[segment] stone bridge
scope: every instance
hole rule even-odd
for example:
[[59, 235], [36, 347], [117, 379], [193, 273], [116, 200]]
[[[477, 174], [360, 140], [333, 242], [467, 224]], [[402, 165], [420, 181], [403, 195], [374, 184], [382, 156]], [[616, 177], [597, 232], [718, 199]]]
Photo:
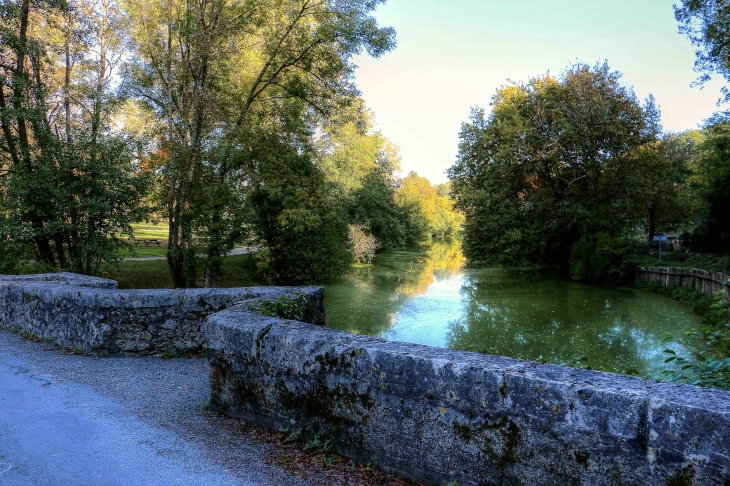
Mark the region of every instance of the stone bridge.
[[730, 485], [730, 393], [594, 371], [580, 370], [513, 359], [374, 339], [303, 322], [323, 323], [322, 291], [318, 288], [267, 288], [202, 290], [118, 291], [113, 282], [66, 274], [0, 278], [0, 326], [25, 331], [98, 354], [129, 353], [156, 354], [167, 349], [208, 349], [211, 371], [211, 405], [224, 413], [277, 431], [282, 426], [310, 438], [317, 434], [331, 441], [337, 453], [419, 482], [441, 486], [454, 481], [464, 486], [494, 484], [557, 485]]

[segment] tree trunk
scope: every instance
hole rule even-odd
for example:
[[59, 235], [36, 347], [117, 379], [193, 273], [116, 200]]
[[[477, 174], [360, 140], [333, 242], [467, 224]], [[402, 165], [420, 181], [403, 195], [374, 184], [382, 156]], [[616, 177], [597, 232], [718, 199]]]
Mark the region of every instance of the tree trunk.
[[[185, 288], [185, 283], [183, 257], [180, 244], [181, 236], [180, 213], [177, 182], [179, 178], [176, 169], [172, 169], [174, 172], [170, 184], [168, 196], [168, 245], [167, 258], [168, 266], [175, 288]], [[174, 125], [173, 116], [172, 67], [172, 0], [168, 0], [166, 5], [167, 9], [167, 40], [166, 63], [166, 104], [168, 148], [168, 167], [176, 167], [178, 162], [175, 156]]]
[[655, 203], [652, 203], [649, 208], [648, 229], [648, 245], [650, 249], [656, 232], [656, 207]]

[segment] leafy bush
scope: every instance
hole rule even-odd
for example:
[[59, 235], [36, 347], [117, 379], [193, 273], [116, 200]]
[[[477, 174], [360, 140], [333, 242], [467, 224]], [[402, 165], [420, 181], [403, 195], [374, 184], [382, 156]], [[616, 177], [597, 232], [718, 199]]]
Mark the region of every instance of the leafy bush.
[[685, 356], [680, 355], [674, 350], [666, 349], [665, 353], [669, 355], [665, 362], [673, 364], [673, 369], [668, 369], [663, 372], [669, 382], [681, 382], [701, 386], [730, 390], [730, 322], [728, 318], [728, 309], [730, 309], [730, 302], [723, 301], [724, 294], [718, 293], [714, 304], [710, 305], [710, 310], [714, 311], [709, 326], [701, 330], [696, 330], [685, 333], [684, 337], [678, 339], [670, 335], [665, 335], [664, 342], [676, 342], [689, 354]]
[[285, 144], [278, 133], [263, 133], [257, 143], [266, 143], [247, 161], [259, 169], [256, 179], [247, 190], [246, 202], [252, 213], [247, 216], [252, 234], [268, 247], [269, 252], [261, 256], [259, 267], [264, 278], [277, 284], [293, 285], [329, 282], [347, 272], [353, 260], [348, 234], [348, 227], [344, 212], [337, 202], [328, 196], [330, 189], [321, 171], [312, 161], [311, 155], [307, 152], [299, 153], [295, 147]]
[[615, 283], [621, 283], [633, 279], [633, 265], [631, 261], [635, 244], [626, 238], [612, 236], [605, 233], [599, 233], [595, 235], [585, 235], [572, 247], [570, 257], [570, 275], [573, 279], [586, 282]]
[[270, 301], [262, 301], [249, 303], [245, 304], [245, 308], [252, 311], [259, 312], [264, 315], [268, 316], [301, 321], [307, 321], [307, 315], [308, 305], [305, 295], [301, 292], [296, 292], [292, 295], [284, 295]]

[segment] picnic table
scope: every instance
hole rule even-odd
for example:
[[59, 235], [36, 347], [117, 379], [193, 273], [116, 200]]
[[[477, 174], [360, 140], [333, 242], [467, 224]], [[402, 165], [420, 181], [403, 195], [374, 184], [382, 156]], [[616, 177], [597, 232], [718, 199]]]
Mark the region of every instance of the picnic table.
[[130, 238], [135, 242], [133, 243], [137, 246], [143, 245], [147, 247], [154, 245], [158, 246], [158, 247], [162, 245], [158, 239], [142, 239]]

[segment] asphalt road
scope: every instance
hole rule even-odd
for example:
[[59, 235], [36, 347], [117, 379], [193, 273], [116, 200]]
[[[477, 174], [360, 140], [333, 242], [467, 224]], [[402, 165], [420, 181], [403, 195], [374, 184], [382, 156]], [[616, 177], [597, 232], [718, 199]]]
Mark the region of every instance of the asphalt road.
[[209, 389], [207, 361], [203, 359], [111, 358], [95, 359], [91, 357], [70, 355], [51, 345], [27, 341], [12, 333], [0, 331], [0, 486], [121, 485], [303, 485], [302, 478], [290, 476], [267, 460], [273, 446], [248, 440], [220, 425], [226, 421], [200, 408], [206, 403]]

